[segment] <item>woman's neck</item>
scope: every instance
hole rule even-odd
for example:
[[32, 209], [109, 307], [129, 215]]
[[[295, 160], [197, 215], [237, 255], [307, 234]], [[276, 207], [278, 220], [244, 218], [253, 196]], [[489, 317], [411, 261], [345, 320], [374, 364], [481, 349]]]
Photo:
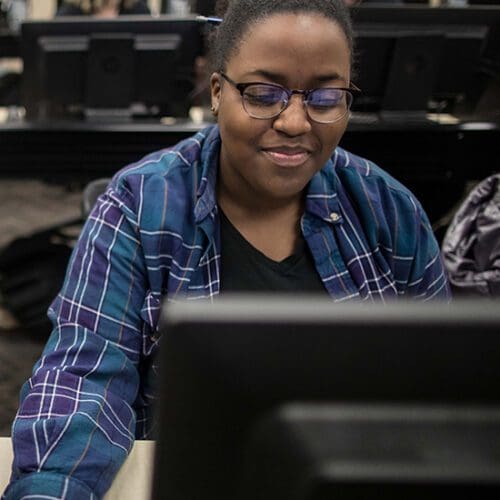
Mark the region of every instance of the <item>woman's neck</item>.
[[293, 254], [300, 238], [300, 221], [303, 211], [303, 197], [299, 196], [290, 200], [284, 200], [267, 203], [263, 200], [245, 200], [232, 194], [224, 187], [223, 183], [219, 183], [217, 195], [219, 206], [226, 216], [247, 241], [269, 258], [276, 261], [280, 261]]

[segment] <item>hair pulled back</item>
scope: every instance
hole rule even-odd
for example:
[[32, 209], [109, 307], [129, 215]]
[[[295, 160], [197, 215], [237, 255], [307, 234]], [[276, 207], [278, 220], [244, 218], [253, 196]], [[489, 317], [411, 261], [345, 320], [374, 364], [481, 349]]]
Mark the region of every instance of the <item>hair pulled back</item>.
[[238, 51], [241, 42], [251, 26], [276, 14], [296, 13], [301, 12], [321, 15], [337, 23], [344, 32], [351, 54], [351, 60], [354, 49], [354, 36], [349, 11], [342, 0], [218, 0], [215, 9], [217, 15], [223, 18], [223, 22], [211, 33], [209, 41], [210, 55], [210, 60], [213, 71], [225, 71], [228, 60]]

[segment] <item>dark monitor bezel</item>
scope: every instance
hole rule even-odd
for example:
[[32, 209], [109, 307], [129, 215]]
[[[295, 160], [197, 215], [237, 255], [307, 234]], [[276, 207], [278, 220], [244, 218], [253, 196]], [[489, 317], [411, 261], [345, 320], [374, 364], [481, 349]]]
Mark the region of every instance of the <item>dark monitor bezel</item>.
[[498, 386], [500, 379], [500, 309], [491, 301], [448, 304], [427, 304], [403, 302], [386, 305], [335, 304], [323, 297], [255, 297], [217, 298], [212, 305], [197, 301], [166, 304], [162, 312], [160, 366], [159, 432], [155, 467], [154, 498], [228, 498], [233, 498], [244, 447], [251, 428], [259, 418], [282, 404], [297, 402], [367, 404], [445, 404], [498, 405], [500, 401]]

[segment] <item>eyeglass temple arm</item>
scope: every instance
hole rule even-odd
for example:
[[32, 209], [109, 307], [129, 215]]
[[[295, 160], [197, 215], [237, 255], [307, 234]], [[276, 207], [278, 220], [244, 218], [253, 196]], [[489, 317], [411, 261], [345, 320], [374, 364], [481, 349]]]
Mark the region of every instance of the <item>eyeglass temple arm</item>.
[[350, 90], [356, 93], [361, 93], [362, 91], [358, 86], [351, 82], [349, 86], [349, 90]]

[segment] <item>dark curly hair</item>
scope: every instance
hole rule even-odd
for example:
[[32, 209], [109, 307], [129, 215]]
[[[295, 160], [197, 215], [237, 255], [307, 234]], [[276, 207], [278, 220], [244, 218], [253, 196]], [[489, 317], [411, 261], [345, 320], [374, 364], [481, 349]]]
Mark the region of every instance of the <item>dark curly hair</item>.
[[256, 22], [267, 18], [275, 14], [303, 12], [319, 14], [337, 23], [344, 32], [351, 54], [352, 60], [354, 49], [354, 36], [349, 11], [342, 0], [218, 0], [215, 7], [216, 14], [223, 18], [223, 22], [213, 30], [209, 37], [209, 47], [210, 63], [212, 71], [221, 71], [225, 70], [228, 60], [237, 51], [242, 40], [249, 27]]

